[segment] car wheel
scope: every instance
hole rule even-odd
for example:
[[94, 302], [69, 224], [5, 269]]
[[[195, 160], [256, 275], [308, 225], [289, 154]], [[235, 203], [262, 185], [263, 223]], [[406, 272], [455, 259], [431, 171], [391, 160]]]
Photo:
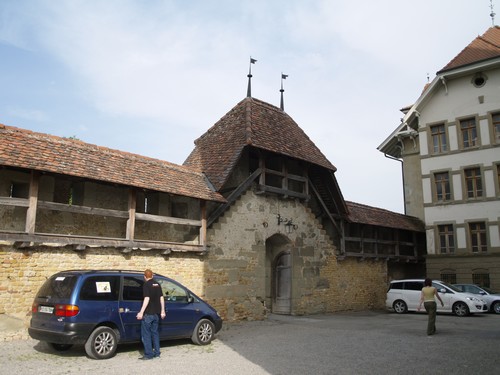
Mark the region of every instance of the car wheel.
[[85, 344], [85, 350], [87, 354], [90, 358], [97, 359], [107, 359], [113, 357], [116, 351], [118, 342], [118, 337], [116, 332], [112, 328], [105, 326], [100, 326], [95, 329], [91, 334], [87, 340]]
[[215, 332], [215, 326], [210, 320], [206, 319], [201, 319], [197, 324], [193, 332], [191, 339], [195, 344], [200, 345], [207, 345], [213, 340]]
[[468, 306], [464, 303], [462, 302], [458, 302], [453, 305], [453, 312], [456, 316], [460, 316], [461, 317], [469, 315], [470, 313]]
[[500, 301], [496, 301], [498, 302], [494, 302], [492, 306], [492, 311], [497, 314], [500, 314]]
[[53, 349], [57, 351], [62, 352], [69, 350], [73, 345], [71, 344], [65, 344], [49, 343], [49, 344]]
[[406, 313], [407, 311], [407, 305], [404, 301], [400, 300], [398, 300], [393, 303], [393, 308], [396, 313], [401, 314]]

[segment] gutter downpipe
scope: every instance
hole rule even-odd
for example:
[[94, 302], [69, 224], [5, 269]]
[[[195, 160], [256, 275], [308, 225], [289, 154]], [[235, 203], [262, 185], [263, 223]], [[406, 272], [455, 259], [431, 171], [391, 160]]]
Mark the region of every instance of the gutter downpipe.
[[384, 154], [384, 155], [386, 158], [391, 159], [397, 161], [401, 163], [401, 170], [403, 189], [403, 203], [404, 213], [406, 216], [406, 203], [405, 184], [404, 173], [403, 164], [403, 160], [396, 158], [385, 153]]

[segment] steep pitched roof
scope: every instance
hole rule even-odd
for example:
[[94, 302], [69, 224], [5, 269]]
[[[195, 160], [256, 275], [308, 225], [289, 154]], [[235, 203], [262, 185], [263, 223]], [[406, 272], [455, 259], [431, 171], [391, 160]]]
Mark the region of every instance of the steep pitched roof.
[[254, 147], [295, 158], [335, 171], [336, 169], [327, 159], [291, 117], [279, 108], [254, 98], [248, 97], [241, 101], [205, 133], [195, 141], [195, 148], [185, 161], [184, 165], [193, 167], [205, 173], [218, 191], [223, 186], [242, 153], [245, 146], [250, 145]]
[[207, 200], [223, 202], [226, 200], [219, 194], [211, 190], [205, 176], [201, 173], [186, 167], [151, 158], [85, 143], [78, 140], [63, 138], [8, 126], [0, 124], [0, 165], [68, 175], [169, 193]]
[[500, 26], [495, 26], [488, 29], [483, 35], [476, 38], [442, 69], [438, 73], [439, 73], [453, 69], [492, 58], [500, 57]]
[[423, 232], [425, 231], [425, 224], [418, 218], [397, 213], [383, 209], [360, 204], [355, 202], [345, 201], [348, 208], [348, 220], [355, 223], [365, 224], [390, 228], [394, 228], [412, 231]]

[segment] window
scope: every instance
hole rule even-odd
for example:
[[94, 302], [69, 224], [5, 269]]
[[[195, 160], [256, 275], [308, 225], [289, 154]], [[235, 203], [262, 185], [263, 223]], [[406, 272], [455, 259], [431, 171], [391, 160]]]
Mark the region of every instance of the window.
[[440, 277], [441, 281], [451, 284], [455, 284], [456, 282], [456, 273], [452, 271], [443, 271], [440, 273]]
[[453, 225], [449, 224], [445, 225], [438, 225], [439, 247], [439, 251], [441, 254], [454, 253], [455, 247], [454, 240], [454, 236]]
[[123, 300], [134, 301], [143, 301], [143, 289], [144, 279], [141, 277], [125, 276], [123, 282]]
[[431, 126], [431, 132], [433, 152], [436, 153], [441, 153], [447, 151], [447, 140], [445, 130], [445, 126], [443, 124], [439, 125]]
[[160, 283], [163, 293], [165, 297], [165, 301], [169, 303], [187, 303], [189, 295], [185, 289], [178, 285], [170, 281], [163, 279], [157, 278], [159, 279], [155, 279]]
[[22, 183], [12, 182], [10, 188], [10, 197], [15, 198], [28, 198], [29, 196], [29, 183]]
[[489, 273], [486, 271], [483, 270], [479, 271], [473, 271], [472, 277], [473, 283], [478, 285], [482, 287], [486, 287], [489, 288], [490, 286], [490, 280]]
[[442, 172], [440, 173], [435, 173], [434, 178], [435, 182], [436, 200], [439, 201], [448, 201], [451, 199], [450, 186], [449, 173], [447, 172]]
[[494, 133], [494, 140], [495, 138], [496, 143], [500, 143], [500, 112], [498, 113], [492, 114], [492, 122]]
[[469, 119], [461, 120], [460, 122], [460, 126], [462, 141], [463, 148], [469, 148], [478, 145], [477, 135], [476, 122], [474, 117]]
[[483, 193], [481, 173], [480, 168], [470, 168], [464, 170], [466, 190], [467, 198], [475, 198], [482, 197]]
[[423, 282], [415, 281], [408, 281], [406, 282], [405, 283], [405, 290], [421, 291], [424, 285]]
[[469, 223], [469, 228], [471, 248], [473, 253], [483, 252], [487, 252], [487, 245], [486, 224], [483, 222], [477, 222], [473, 223]]
[[80, 291], [80, 300], [105, 301], [117, 301], [119, 293], [119, 276], [94, 276], [86, 279]]

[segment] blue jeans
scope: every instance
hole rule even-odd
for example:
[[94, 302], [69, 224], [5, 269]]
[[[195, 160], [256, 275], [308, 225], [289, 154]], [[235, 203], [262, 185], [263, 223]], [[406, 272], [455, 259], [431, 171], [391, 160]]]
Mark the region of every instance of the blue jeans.
[[151, 358], [160, 356], [160, 344], [158, 328], [159, 328], [159, 318], [158, 314], [150, 315], [145, 314], [141, 322], [141, 337], [144, 347], [144, 357]]

